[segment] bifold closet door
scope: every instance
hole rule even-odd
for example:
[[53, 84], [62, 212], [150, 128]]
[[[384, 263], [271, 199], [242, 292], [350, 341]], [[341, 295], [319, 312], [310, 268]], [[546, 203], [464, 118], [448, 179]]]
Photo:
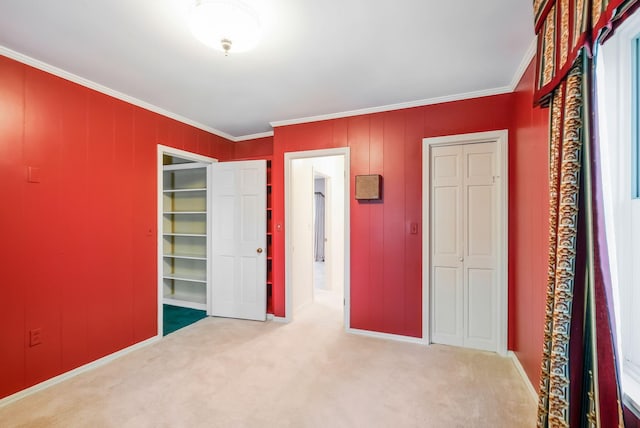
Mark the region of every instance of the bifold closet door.
[[497, 238], [498, 234], [496, 206], [497, 188], [495, 181], [497, 174], [496, 143], [477, 143], [473, 144], [432, 147], [431, 156], [431, 270], [431, 321], [433, 342], [493, 351], [497, 351], [498, 329], [498, 315]]

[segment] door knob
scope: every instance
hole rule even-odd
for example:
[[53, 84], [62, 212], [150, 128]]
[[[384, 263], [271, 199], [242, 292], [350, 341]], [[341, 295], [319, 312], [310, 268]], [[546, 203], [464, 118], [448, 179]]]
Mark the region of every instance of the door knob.
[[461, 256], [459, 259], [460, 262], [463, 262], [464, 260], [463, 256], [462, 258]]
[[263, 252], [263, 249], [262, 248], [258, 248], [257, 250], [257, 254], [258, 252], [259, 254]]

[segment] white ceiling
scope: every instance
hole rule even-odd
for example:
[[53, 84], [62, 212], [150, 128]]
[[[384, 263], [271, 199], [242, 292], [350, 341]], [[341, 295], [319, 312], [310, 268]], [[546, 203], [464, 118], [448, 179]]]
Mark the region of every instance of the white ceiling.
[[346, 112], [363, 111], [389, 106], [426, 104], [433, 101], [509, 91], [529, 57], [534, 36], [531, 0], [253, 0], [263, 14], [264, 37], [257, 48], [249, 52], [224, 55], [205, 46], [192, 37], [185, 21], [189, 0], [1, 0], [0, 8], [0, 54], [15, 56], [21, 54], [140, 101], [142, 105], [166, 112], [224, 136], [239, 137], [272, 131], [270, 123]]

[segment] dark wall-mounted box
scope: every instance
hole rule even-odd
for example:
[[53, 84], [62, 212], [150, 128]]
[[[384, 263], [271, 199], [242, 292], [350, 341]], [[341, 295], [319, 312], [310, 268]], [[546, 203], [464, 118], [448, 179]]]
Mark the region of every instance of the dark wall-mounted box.
[[355, 178], [355, 200], [377, 200], [381, 199], [382, 185], [382, 177], [378, 174], [374, 174], [370, 175], [357, 175]]

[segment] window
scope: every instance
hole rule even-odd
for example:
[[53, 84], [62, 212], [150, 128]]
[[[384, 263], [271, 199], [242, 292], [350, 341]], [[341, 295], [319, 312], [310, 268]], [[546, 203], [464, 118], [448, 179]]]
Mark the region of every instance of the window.
[[640, 328], [640, 276], [640, 221], [640, 12], [626, 20], [601, 47], [597, 57], [596, 82], [599, 136], [607, 238], [611, 275], [614, 291], [614, 304], [616, 316], [618, 352], [621, 357], [620, 366], [624, 403], [640, 417]]

